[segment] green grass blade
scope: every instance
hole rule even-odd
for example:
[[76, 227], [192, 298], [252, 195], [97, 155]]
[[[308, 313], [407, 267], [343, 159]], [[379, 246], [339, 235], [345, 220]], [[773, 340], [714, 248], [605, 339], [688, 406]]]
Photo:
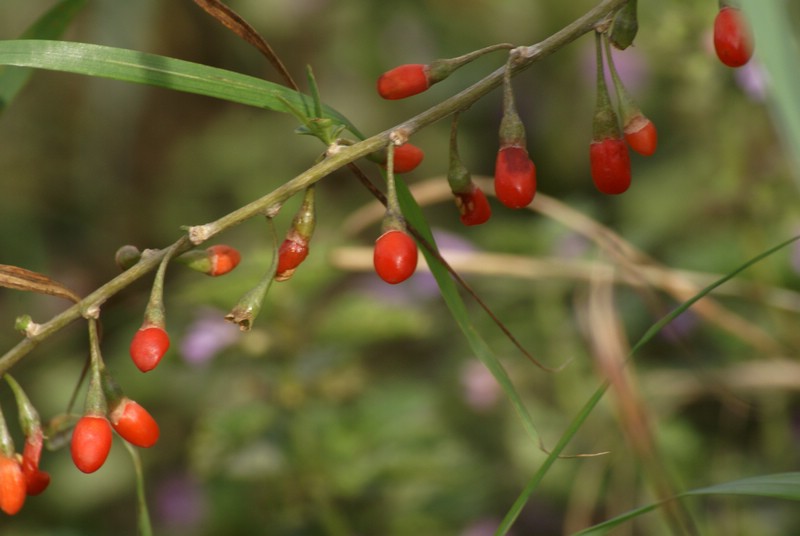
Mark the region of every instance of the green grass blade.
[[[487, 368], [499, 384], [522, 420], [523, 426], [532, 439], [541, 445], [540, 437], [531, 417], [518, 393], [512, 383], [505, 369], [495, 356], [486, 342], [480, 335], [470, 320], [466, 307], [451, 276], [435, 257], [423, 248], [421, 248], [433, 275], [438, 283], [441, 294], [453, 317], [466, 338], [472, 350], [476, 356]], [[398, 197], [404, 215], [411, 225], [431, 244], [435, 244], [431, 231], [419, 206], [403, 181], [397, 180], [396, 185]]]
[[[603, 382], [584, 405], [580, 411], [574, 418], [546, 459], [525, 487], [502, 521], [495, 534], [500, 535], [506, 534], [511, 527], [526, 503], [550, 468], [580, 428], [604, 395], [608, 387], [608, 382]], [[732, 279], [745, 270], [798, 240], [800, 236], [796, 236], [784, 241], [749, 260], [703, 289], [651, 326], [632, 348], [628, 358], [630, 358], [668, 324], [698, 301], [726, 282]]]
[[[22, 39], [54, 39], [60, 37], [64, 32], [76, 14], [84, 7], [86, 0], [63, 0], [52, 8], [33, 23], [22, 35]], [[10, 104], [29, 79], [33, 72], [31, 69], [8, 66], [0, 67], [0, 113]]]
[[[693, 496], [720, 495], [736, 495], [755, 496], [800, 501], [800, 472], [756, 476], [688, 491], [678, 494], [677, 499]], [[614, 518], [575, 533], [574, 536], [599, 536], [605, 534], [612, 529], [641, 515], [649, 512], [661, 506], [665, 502], [659, 502], [634, 509], [624, 513]]]
[[[287, 102], [301, 109], [313, 104], [308, 97], [283, 86], [260, 79], [226, 70], [143, 52], [91, 44], [58, 41], [36, 40], [10, 40], [0, 42], [0, 65], [10, 65], [59, 71], [149, 85], [179, 91], [202, 95], [279, 112], [290, 113]], [[357, 129], [341, 114], [329, 107], [324, 107], [325, 117], [342, 124], [356, 136], [363, 138]]]

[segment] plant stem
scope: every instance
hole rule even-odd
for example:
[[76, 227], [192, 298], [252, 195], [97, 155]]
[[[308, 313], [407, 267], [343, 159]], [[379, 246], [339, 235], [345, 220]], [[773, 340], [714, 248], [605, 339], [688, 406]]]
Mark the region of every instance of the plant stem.
[[[107, 300], [156, 268], [167, 253], [178, 255], [217, 234], [236, 226], [257, 215], [273, 213], [284, 201], [335, 171], [389, 144], [393, 133], [400, 132], [408, 135], [464, 109], [468, 108], [502, 83], [505, 66], [496, 70], [471, 86], [425, 111], [396, 126], [350, 146], [337, 145], [330, 148], [325, 159], [266, 195], [210, 223], [192, 228], [169, 247], [140, 260], [137, 264], [97, 289], [79, 302], [41, 325], [38, 333], [24, 339], [0, 357], [0, 374], [6, 372], [40, 343], [93, 308], [98, 308]], [[592, 30], [596, 25], [624, 4], [628, 0], [604, 0], [582, 16], [537, 44], [512, 50], [511, 74], [515, 75]]]

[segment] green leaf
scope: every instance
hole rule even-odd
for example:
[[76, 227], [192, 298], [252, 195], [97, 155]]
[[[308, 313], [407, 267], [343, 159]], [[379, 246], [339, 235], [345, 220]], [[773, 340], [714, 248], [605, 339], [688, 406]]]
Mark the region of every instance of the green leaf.
[[[138, 51], [91, 44], [57, 41], [35, 40], [0, 41], [0, 65], [10, 65], [59, 71], [143, 84], [202, 95], [284, 113], [291, 113], [287, 103], [301, 109], [312, 104], [309, 97], [283, 86], [253, 77], [214, 67]], [[343, 115], [329, 107], [324, 107], [324, 116], [343, 125], [362, 140], [363, 136]]]
[[[487, 368], [499, 384], [522, 420], [523, 426], [532, 439], [541, 446], [540, 436], [522, 400], [501, 363], [494, 355], [486, 341], [482, 338], [470, 320], [466, 307], [450, 274], [437, 258], [425, 249], [421, 248], [433, 275], [438, 283], [442, 296], [454, 319], [465, 336], [474, 354]], [[427, 242], [435, 247], [435, 241], [423, 213], [403, 181], [396, 180], [396, 190], [403, 214], [409, 223], [424, 237]]]
[[[800, 501], [800, 472], [793, 472], [753, 477], [683, 492], [674, 498], [679, 499], [691, 496], [714, 495], [737, 495], [756, 496]], [[616, 517], [578, 532], [574, 536], [597, 536], [605, 534], [610, 530], [636, 517], [660, 507], [665, 502], [658, 502], [629, 511]]]
[[[596, 390], [574, 418], [546, 459], [525, 487], [502, 521], [495, 534], [502, 535], [508, 532], [524, 506], [550, 468], [605, 394], [609, 385], [606, 380]], [[632, 348], [629, 354], [629, 360], [640, 349], [672, 321], [698, 301], [726, 282], [732, 279], [745, 270], [800, 239], [799, 235], [784, 241], [747, 261], [735, 269], [709, 285], [651, 326]], [[658, 506], [651, 505], [636, 512], [632, 517], [653, 509]]]
[[[86, 0], [62, 0], [32, 24], [22, 35], [22, 39], [55, 39], [62, 35], [74, 17], [85, 5]], [[0, 68], [0, 113], [4, 110], [13, 100], [29, 79], [33, 71], [28, 69], [7, 66]]]

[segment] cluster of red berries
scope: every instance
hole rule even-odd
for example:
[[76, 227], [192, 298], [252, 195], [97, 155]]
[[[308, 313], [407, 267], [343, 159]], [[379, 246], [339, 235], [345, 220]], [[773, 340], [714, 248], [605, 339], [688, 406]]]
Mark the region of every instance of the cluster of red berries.
[[[609, 44], [621, 50], [631, 45], [638, 29], [635, 1], [630, 1], [616, 14], [610, 27], [597, 34], [598, 95], [589, 154], [591, 176], [598, 191], [608, 194], [621, 194], [629, 188], [631, 181], [630, 149], [644, 156], [653, 155], [657, 145], [657, 132], [654, 124], [637, 107], [626, 91], [614, 67]], [[510, 61], [504, 81], [504, 112], [500, 130], [500, 146], [495, 164], [495, 193], [498, 201], [511, 208], [522, 208], [531, 203], [536, 193], [536, 168], [526, 149], [524, 129], [515, 108], [510, 87]], [[451, 74], [454, 70], [483, 53], [499, 49], [491, 47], [462, 57], [437, 60], [430, 64], [410, 64], [402, 65], [382, 74], [377, 81], [377, 92], [385, 99], [401, 99], [422, 93]], [[747, 23], [739, 9], [723, 4], [714, 23], [714, 45], [720, 60], [728, 66], [738, 67], [748, 62], [753, 52], [753, 39]], [[488, 221], [490, 214], [489, 206], [482, 191], [462, 181], [452, 188], [463, 224], [474, 225]], [[612, 75], [618, 102], [616, 109], [611, 103], [605, 83], [604, 66], [607, 62]]]

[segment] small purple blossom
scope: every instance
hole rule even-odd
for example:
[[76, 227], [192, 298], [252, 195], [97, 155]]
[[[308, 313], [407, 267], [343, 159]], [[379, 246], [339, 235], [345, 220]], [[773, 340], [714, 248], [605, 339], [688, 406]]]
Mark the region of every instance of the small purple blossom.
[[758, 102], [763, 102], [766, 98], [768, 82], [767, 77], [762, 65], [754, 58], [740, 68], [735, 69], [734, 73], [737, 83], [751, 100]]
[[205, 518], [205, 513], [208, 509], [207, 499], [201, 486], [195, 479], [185, 475], [176, 475], [168, 478], [159, 484], [155, 496], [156, 514], [160, 522], [173, 529], [199, 529]]
[[181, 342], [181, 354], [188, 363], [196, 365], [201, 365], [206, 363], [218, 353], [236, 342], [240, 336], [240, 332], [236, 325], [226, 321], [223, 312], [213, 309], [207, 308], [199, 311], [195, 320], [189, 327]]
[[481, 362], [475, 359], [470, 359], [464, 366], [461, 372], [461, 382], [463, 389], [463, 396], [466, 404], [476, 411], [482, 412], [492, 409], [496, 404], [500, 395], [500, 387], [495, 379], [492, 375]]

